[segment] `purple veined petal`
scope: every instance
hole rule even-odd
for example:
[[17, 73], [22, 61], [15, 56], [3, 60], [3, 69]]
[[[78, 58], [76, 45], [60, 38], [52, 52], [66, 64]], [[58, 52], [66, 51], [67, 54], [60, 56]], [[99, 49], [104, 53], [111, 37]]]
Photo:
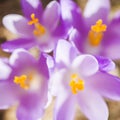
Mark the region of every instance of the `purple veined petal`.
[[[28, 20], [22, 16], [17, 14], [8, 14], [10, 15], [6, 15], [3, 19], [3, 23], [5, 27], [13, 33], [18, 34], [16, 35], [29, 36], [31, 35], [32, 37], [33, 31], [33, 27], [28, 25]], [[23, 26], [25, 27], [20, 27]]]
[[89, 27], [94, 24], [95, 24], [98, 19], [102, 19], [105, 24], [107, 23], [108, 16], [110, 9], [110, 1], [108, 0], [96, 0], [98, 1], [94, 0], [88, 0], [87, 4], [84, 11], [84, 16], [86, 20], [86, 23], [88, 26]]
[[78, 54], [78, 53], [77, 49], [73, 47], [70, 43], [65, 40], [62, 39], [58, 41], [55, 53], [54, 56], [55, 54], [55, 60], [57, 63], [61, 63], [62, 62], [66, 65], [70, 65], [72, 61]]
[[74, 27], [79, 30], [83, 35], [84, 33], [84, 28], [85, 28], [83, 19], [82, 14], [80, 8], [74, 1], [70, 0], [58, 0], [60, 1], [61, 11], [62, 18], [64, 21], [66, 25], [66, 26], [73, 27]]
[[109, 71], [108, 72], [114, 69], [115, 68], [115, 64], [111, 59], [101, 56], [96, 56], [96, 58], [98, 61], [99, 65], [99, 69], [102, 71], [107, 71], [105, 72]]
[[99, 67], [97, 59], [93, 56], [91, 55], [86, 55], [88, 54], [84, 55], [81, 55], [75, 58], [72, 64], [72, 67], [76, 69], [77, 68], [79, 73], [84, 76], [89, 76], [96, 73], [98, 71]]
[[0, 109], [7, 109], [11, 106], [16, 104], [18, 101], [18, 97], [19, 95], [15, 89], [13, 89], [13, 88], [9, 82], [7, 81], [0, 81], [0, 94], [1, 92], [0, 97]]
[[99, 72], [97, 73], [88, 79], [90, 79], [89, 83], [90, 81], [91, 86], [101, 94], [101, 95], [110, 99], [116, 100], [120, 100], [120, 79], [117, 77], [104, 72]]
[[1, 65], [0, 70], [0, 75], [1, 73], [0, 77], [0, 80], [6, 80], [9, 76], [12, 70], [12, 68], [1, 59], [0, 60], [0, 67]]
[[52, 120], [73, 120], [75, 112], [75, 100], [73, 96], [73, 99], [71, 95], [70, 97], [69, 94], [64, 91], [63, 91], [60, 93], [59, 94], [56, 99], [55, 107], [54, 112], [54, 119]]
[[36, 45], [36, 42], [31, 38], [19, 38], [14, 40], [8, 41], [6, 42], [1, 45], [2, 49], [7, 52], [12, 52], [16, 49], [21, 48], [28, 49]]
[[57, 27], [60, 17], [60, 6], [58, 2], [57, 1], [53, 1], [49, 3], [46, 8], [43, 14], [43, 22], [46, 27], [51, 31], [52, 31]]
[[33, 0], [35, 1], [31, 0], [21, 0], [21, 4], [24, 15], [29, 19], [32, 19], [30, 18], [32, 13], [34, 13], [37, 18], [39, 18], [40, 21], [43, 11], [42, 4], [40, 0]]
[[84, 39], [83, 41], [84, 37], [83, 39], [82, 36], [80, 32], [78, 32], [78, 30], [73, 28], [73, 29], [70, 34], [69, 39], [72, 43], [73, 41], [73, 45], [74, 43], [75, 45], [80, 52], [83, 52], [84, 48]]
[[78, 103], [80, 107], [80, 109], [85, 115], [89, 120], [108, 120], [108, 116], [109, 112], [108, 114], [108, 109], [106, 104], [103, 99], [99, 94], [94, 91], [90, 90], [85, 90], [87, 91], [84, 91], [78, 95]]

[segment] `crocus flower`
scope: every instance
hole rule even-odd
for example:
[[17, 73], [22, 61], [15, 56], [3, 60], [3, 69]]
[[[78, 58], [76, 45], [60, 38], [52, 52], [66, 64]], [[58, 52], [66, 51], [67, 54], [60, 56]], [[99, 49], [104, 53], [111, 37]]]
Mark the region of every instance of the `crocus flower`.
[[52, 51], [56, 44], [58, 39], [66, 35], [66, 31], [64, 27], [63, 22], [61, 19], [60, 10], [60, 6], [58, 2], [57, 1], [53, 1], [48, 4], [45, 9], [46, 10], [43, 10], [41, 2], [38, 0], [33, 0], [35, 1], [29, 0], [21, 0], [21, 4], [24, 15], [24, 16], [19, 15], [15, 14], [6, 15], [3, 19], [3, 23], [6, 28], [12, 32], [19, 36], [20, 37], [14, 40], [10, 41], [9, 41], [3, 44], [2, 43], [2, 47], [5, 51], [9, 51], [10, 52], [17, 48], [23, 48], [28, 49], [32, 47], [37, 46], [39, 47], [41, 51], [48, 52]]
[[48, 85], [48, 80], [49, 76], [48, 72], [48, 68], [46, 64], [46, 59], [42, 53], [37, 61], [30, 53], [22, 49], [16, 49], [12, 54], [9, 60], [2, 60], [1, 58], [0, 63], [1, 66], [0, 71], [1, 74], [0, 79], [0, 109], [6, 109], [13, 105], [17, 105], [17, 114], [16, 116], [18, 120], [37, 120], [43, 115], [44, 109], [45, 106], [47, 101]]
[[[120, 88], [119, 90], [120, 84], [120, 80], [119, 78], [109, 74], [107, 71], [110, 70], [111, 63], [112, 61], [107, 62], [106, 66], [101, 66], [100, 62], [104, 62], [102, 61], [98, 60], [93, 56], [88, 54], [80, 55], [76, 49], [71, 44], [64, 40], [60, 40], [58, 43], [56, 48], [54, 57], [56, 66], [55, 70], [56, 72], [52, 74], [51, 81], [51, 89], [51, 93], [56, 96], [56, 100], [54, 114], [54, 120], [73, 120], [75, 112], [75, 105], [79, 105], [80, 109], [86, 116], [89, 120], [108, 120], [108, 109], [106, 104], [103, 98], [104, 97], [114, 100], [120, 100]], [[113, 68], [115, 67], [111, 67], [111, 71]], [[103, 71], [101, 70], [104, 69]]]
[[65, 11], [69, 11], [65, 14], [69, 14], [69, 16], [66, 16], [64, 19], [69, 21], [69, 25], [73, 25], [73, 29], [69, 37], [69, 40], [72, 41], [81, 53], [88, 53], [94, 55], [99, 55], [107, 57], [113, 59], [119, 59], [120, 57], [120, 55], [118, 51], [120, 50], [120, 34], [119, 30], [120, 26], [120, 13], [118, 13], [114, 16], [112, 20], [109, 20], [110, 10], [110, 0], [88, 0], [87, 4], [86, 5], [82, 16], [80, 9], [78, 9], [79, 6], [73, 7], [75, 3], [71, 0], [65, 0], [67, 1], [61, 0], [63, 4], [61, 4], [63, 9], [68, 9]]

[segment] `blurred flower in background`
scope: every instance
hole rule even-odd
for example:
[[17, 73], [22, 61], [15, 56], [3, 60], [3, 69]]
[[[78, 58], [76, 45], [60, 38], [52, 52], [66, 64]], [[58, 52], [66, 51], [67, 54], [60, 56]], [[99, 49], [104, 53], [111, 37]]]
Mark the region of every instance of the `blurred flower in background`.
[[[23, 12], [25, 17], [21, 16], [22, 15], [14, 14], [8, 15], [3, 18], [3, 23], [6, 28], [12, 32], [16, 34], [21, 37], [14, 40], [2, 44], [2, 48], [6, 51], [11, 52], [17, 48], [21, 48], [29, 49], [35, 46], [37, 46], [42, 51], [47, 52], [51, 52], [55, 47], [56, 42], [57, 44], [58, 39], [64, 36], [66, 36], [66, 29], [63, 24], [61, 20], [61, 12], [59, 3], [56, 1], [52, 1], [47, 5], [45, 9], [43, 9], [42, 3], [38, 0], [33, 1], [21, 0], [21, 4]], [[24, 27], [21, 27], [22, 26]]]
[[82, 53], [87, 53], [92, 54], [97, 56], [99, 55], [107, 57], [112, 59], [115, 60], [120, 58], [119, 50], [120, 48], [120, 34], [119, 30], [120, 26], [120, 15], [119, 11], [117, 11], [111, 21], [109, 17], [110, 13], [110, 1], [108, 0], [102, 0], [98, 1], [94, 0], [88, 0], [87, 4], [86, 4], [82, 17], [82, 13], [78, 14], [81, 18], [81, 23], [79, 19], [77, 19], [77, 16], [74, 16], [74, 13], [79, 10], [76, 8], [71, 14], [73, 13], [73, 23], [71, 24], [74, 24], [73, 29], [71, 33], [69, 38], [75, 45], [79, 50]]

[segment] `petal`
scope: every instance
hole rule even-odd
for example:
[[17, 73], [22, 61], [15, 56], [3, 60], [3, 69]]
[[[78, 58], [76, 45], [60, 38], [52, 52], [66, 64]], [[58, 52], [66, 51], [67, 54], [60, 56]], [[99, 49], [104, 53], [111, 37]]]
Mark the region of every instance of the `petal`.
[[84, 37], [83, 39], [81, 34], [80, 33], [80, 31], [79, 33], [77, 29], [72, 29], [71, 33], [70, 34], [69, 39], [72, 43], [73, 41], [73, 45], [74, 43], [75, 45], [80, 52], [83, 52], [84, 48], [84, 39], [83, 41]]
[[84, 16], [86, 19], [86, 23], [89, 27], [94, 24], [95, 24], [98, 19], [102, 19], [103, 21], [103, 23], [107, 23], [108, 16], [110, 9], [110, 1], [108, 0], [96, 0], [98, 1], [94, 0], [88, 0], [87, 4], [84, 11]]
[[22, 49], [16, 49], [11, 55], [9, 59], [9, 63], [13, 66], [17, 66], [21, 67], [21, 65], [26, 66], [24, 65], [28, 66], [27, 65], [29, 66], [33, 64], [31, 63], [35, 64], [36, 61], [34, 57], [27, 51], [21, 48]]
[[8, 41], [2, 44], [1, 46], [4, 51], [8, 52], [12, 52], [16, 49], [21, 48], [28, 49], [34, 46], [35, 46], [35, 42], [32, 41], [34, 40], [27, 38], [20, 38], [10, 41]]
[[114, 69], [115, 69], [115, 64], [111, 59], [103, 57], [104, 56], [96, 56], [96, 58], [98, 61], [99, 65], [99, 69], [102, 71], [110, 71]]
[[54, 70], [50, 77], [50, 78], [49, 82], [50, 80], [49, 85], [49, 89], [50, 93], [54, 96], [57, 96], [60, 91], [61, 93], [61, 88], [63, 88], [63, 83], [64, 85], [63, 80], [64, 79], [63, 76], [65, 76], [66, 71], [63, 69], [60, 70], [56, 72]]
[[108, 109], [106, 104], [103, 99], [99, 94], [95, 92], [90, 90], [88, 90], [84, 91], [85, 92], [79, 94], [78, 97], [78, 101], [80, 108], [80, 109], [85, 115], [89, 120], [108, 120]]
[[9, 82], [7, 81], [0, 81], [0, 109], [8, 109], [10, 106], [15, 105], [18, 99], [18, 94], [16, 90], [14, 89], [13, 88]]
[[73, 96], [69, 97], [71, 96], [67, 96], [69, 95], [63, 91], [62, 94], [59, 94], [56, 99], [55, 109], [54, 112], [55, 112], [54, 115], [54, 120], [73, 120], [75, 112], [75, 100], [71, 97]]
[[31, 0], [21, 0], [22, 9], [25, 16], [26, 16], [29, 20], [31, 15], [33, 12], [36, 16], [36, 17], [40, 19], [43, 11], [42, 5], [40, 1], [38, 0], [33, 0], [35, 1]]
[[50, 30], [51, 30], [55, 29], [58, 24], [60, 17], [60, 7], [58, 2], [57, 1], [53, 1], [49, 3], [46, 8], [43, 15], [43, 22], [46, 27]]
[[94, 87], [92, 88], [95, 88], [99, 93], [105, 97], [115, 100], [120, 100], [120, 87], [119, 89], [120, 85], [120, 79], [117, 77], [104, 72], [99, 72], [97, 73], [90, 78], [88, 78], [92, 80], [90, 81], [92, 86]]
[[48, 55], [47, 56], [47, 67], [48, 65], [50, 76], [54, 70], [55, 62], [52, 56]]
[[120, 24], [120, 11], [117, 11], [113, 17], [113, 18], [110, 23], [107, 29], [108, 32], [109, 30], [109, 35], [111, 38], [111, 34], [112, 35], [120, 37], [120, 30], [119, 32]]
[[116, 13], [114, 17], [110, 23], [107, 27], [107, 31], [105, 32], [104, 37], [103, 44], [105, 48], [107, 44], [107, 47], [109, 45], [116, 44], [120, 44], [120, 30], [119, 32], [120, 24], [120, 11], [117, 13]]
[[80, 74], [84, 76], [88, 76], [94, 74], [98, 71], [99, 68], [97, 59], [93, 56], [91, 55], [86, 55], [88, 54], [84, 55], [81, 55], [75, 58], [72, 64], [73, 68], [77, 69], [75, 68], [77, 68]]
[[50, 36], [47, 36], [47, 35], [42, 39], [41, 40], [41, 41], [45, 41], [46, 43], [41, 42], [40, 44], [40, 41], [37, 41], [39, 45], [40, 50], [46, 53], [48, 53], [52, 52], [52, 51], [55, 47], [56, 41], [57, 43], [56, 39]]
[[65, 21], [60, 18], [59, 23], [56, 28], [56, 30], [55, 28], [53, 32], [52, 30], [52, 34], [53, 36], [59, 38], [57, 39], [64, 38], [64, 39], [68, 38], [69, 33], [70, 29], [68, 26], [67, 28], [64, 22]]
[[74, 1], [70, 0], [60, 0], [61, 11], [62, 17], [63, 20], [66, 25], [66, 26], [73, 27], [74, 27], [80, 31], [84, 34], [84, 30], [85, 26], [84, 28], [84, 22], [82, 16], [82, 14], [80, 8]]
[[17, 116], [18, 120], [36, 120], [42, 117], [43, 113], [44, 113], [44, 109], [45, 103], [43, 100], [44, 100], [42, 96], [41, 97], [36, 94], [32, 93], [34, 94], [29, 94], [23, 97], [19, 106], [18, 107], [17, 112]]
[[61, 40], [63, 39], [59, 40], [56, 48], [55, 55], [55, 59], [57, 63], [61, 63], [61, 62], [67, 65], [70, 65], [72, 60], [77, 56], [78, 52], [70, 43], [65, 40]]
[[[119, 60], [120, 58], [119, 49], [120, 51], [120, 41], [118, 42], [114, 42], [113, 44], [109, 44], [106, 48], [105, 46], [104, 52], [105, 56], [106, 56], [114, 60]], [[116, 40], [114, 39], [113, 39], [114, 41]]]
[[[3, 19], [3, 23], [6, 28], [12, 32], [18, 35], [27, 36], [32, 36], [33, 32], [33, 30], [32, 26], [29, 26], [28, 24], [28, 20], [23, 17], [23, 16], [16, 14], [8, 14], [10, 15], [6, 15]], [[20, 27], [23, 26], [25, 27]]]
[[1, 65], [0, 70], [0, 80], [6, 80], [9, 76], [12, 70], [12, 68], [1, 59], [0, 60], [0, 67]]
[[38, 61], [39, 68], [43, 76], [44, 75], [48, 80], [49, 76], [49, 73], [47, 64], [47, 60], [46, 55], [45, 55], [41, 53], [41, 54]]

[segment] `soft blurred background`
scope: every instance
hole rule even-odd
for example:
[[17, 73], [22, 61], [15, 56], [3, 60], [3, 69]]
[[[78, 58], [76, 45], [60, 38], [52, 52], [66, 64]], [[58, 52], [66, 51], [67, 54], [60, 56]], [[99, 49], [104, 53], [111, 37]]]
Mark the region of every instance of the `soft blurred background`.
[[[3, 15], [4, 16], [8, 14], [13, 13], [22, 14], [20, 6], [20, 0], [0, 0], [0, 44], [6, 41], [6, 40], [14, 38], [15, 36], [3, 27], [2, 22]], [[106, 100], [109, 108], [110, 113], [109, 120], [120, 120], [120, 102], [118, 102], [110, 101]], [[10, 109], [6, 110], [0, 110], [0, 120], [17, 120], [15, 114], [15, 106], [11, 107]], [[120, 10], [120, 0], [110, 0], [111, 2], [112, 7], [110, 15], [111, 17], [116, 11]], [[43, 115], [43, 120], [52, 120], [52, 113], [54, 102], [53, 102], [46, 111], [44, 117]], [[77, 112], [76, 113], [75, 120], [87, 120], [84, 116], [80, 111], [79, 109], [75, 111]], [[74, 1], [78, 2], [79, 6], [84, 10], [84, 7], [87, 1], [88, 0], [76, 0]], [[9, 56], [9, 54], [4, 52], [0, 49], [0, 55], [1, 57], [5, 57]], [[44, 6], [50, 1], [52, 0], [42, 0]], [[115, 74], [118, 74], [116, 71]]]

